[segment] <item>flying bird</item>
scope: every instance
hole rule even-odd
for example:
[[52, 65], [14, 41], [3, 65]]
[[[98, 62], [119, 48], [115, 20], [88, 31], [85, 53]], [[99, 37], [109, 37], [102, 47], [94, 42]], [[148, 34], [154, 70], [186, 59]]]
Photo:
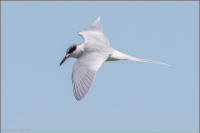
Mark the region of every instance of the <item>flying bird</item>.
[[95, 79], [96, 73], [103, 63], [107, 61], [128, 60], [142, 62], [146, 62], [159, 64], [169, 66], [168, 64], [158, 61], [143, 59], [127, 55], [123, 53], [118, 51], [111, 47], [109, 41], [103, 33], [100, 23], [100, 15], [87, 29], [83, 30], [78, 33], [84, 40], [85, 41], [81, 44], [73, 44], [68, 48], [66, 52], [66, 56], [63, 59], [60, 64], [61, 66], [69, 57], [76, 58], [77, 58], [77, 61], [73, 64], [72, 80], [74, 95], [77, 100], [81, 100], [84, 97], [91, 87]]

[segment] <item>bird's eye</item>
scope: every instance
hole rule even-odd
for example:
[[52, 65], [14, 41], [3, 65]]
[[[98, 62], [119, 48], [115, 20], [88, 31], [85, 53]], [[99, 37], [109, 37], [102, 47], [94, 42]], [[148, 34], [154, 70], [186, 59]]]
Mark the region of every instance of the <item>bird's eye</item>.
[[71, 46], [73, 47], [70, 47], [67, 51], [68, 54], [70, 54], [76, 50], [76, 46]]

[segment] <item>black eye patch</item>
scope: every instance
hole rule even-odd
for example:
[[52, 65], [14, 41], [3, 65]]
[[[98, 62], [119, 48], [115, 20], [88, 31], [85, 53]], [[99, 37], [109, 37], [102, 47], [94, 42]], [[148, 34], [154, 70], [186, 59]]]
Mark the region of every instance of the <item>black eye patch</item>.
[[76, 50], [76, 46], [73, 46], [69, 48], [67, 53], [69, 53], [69, 54]]

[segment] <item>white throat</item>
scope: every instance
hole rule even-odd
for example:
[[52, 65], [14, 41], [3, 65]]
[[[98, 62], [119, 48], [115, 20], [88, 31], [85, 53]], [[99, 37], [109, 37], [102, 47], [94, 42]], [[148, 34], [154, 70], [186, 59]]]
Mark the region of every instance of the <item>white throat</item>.
[[84, 48], [83, 44], [79, 44], [81, 45], [77, 45], [76, 50], [72, 53], [69, 55], [74, 58], [78, 58], [83, 54]]

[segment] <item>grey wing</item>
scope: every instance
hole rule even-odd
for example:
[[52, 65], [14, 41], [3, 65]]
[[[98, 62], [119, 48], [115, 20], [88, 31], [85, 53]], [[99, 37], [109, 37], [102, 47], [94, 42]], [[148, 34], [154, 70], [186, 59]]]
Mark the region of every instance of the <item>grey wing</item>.
[[81, 100], [84, 97], [91, 87], [95, 79], [95, 76], [97, 71], [106, 59], [107, 59], [110, 52], [110, 49], [109, 42], [102, 32], [102, 29], [100, 23], [100, 17], [98, 17], [90, 27], [80, 32], [78, 34], [84, 38], [84, 50], [83, 54], [77, 61], [73, 66], [72, 81], [74, 92], [75, 97], [77, 100]]
[[106, 54], [104, 54], [96, 52], [86, 52], [88, 53], [83, 53], [83, 54], [75, 63], [73, 67], [72, 78], [73, 89], [75, 98], [78, 100], [80, 100], [84, 97], [91, 87], [95, 79], [96, 72], [107, 58], [109, 56]]
[[81, 100], [89, 90], [91, 87], [93, 83], [95, 78], [96, 72], [88, 69], [85, 67], [81, 67], [73, 71], [72, 76], [72, 80], [74, 95], [77, 100]]
[[86, 29], [82, 31], [97, 31], [102, 32], [102, 30], [100, 22], [101, 17], [100, 16]]
[[84, 38], [85, 49], [90, 50], [98, 50], [95, 48], [103, 49], [107, 49], [105, 48], [110, 47], [110, 45], [109, 41], [105, 36], [102, 31], [102, 29], [100, 23], [100, 17], [98, 17], [88, 28], [84, 30], [79, 32], [79, 35]]

